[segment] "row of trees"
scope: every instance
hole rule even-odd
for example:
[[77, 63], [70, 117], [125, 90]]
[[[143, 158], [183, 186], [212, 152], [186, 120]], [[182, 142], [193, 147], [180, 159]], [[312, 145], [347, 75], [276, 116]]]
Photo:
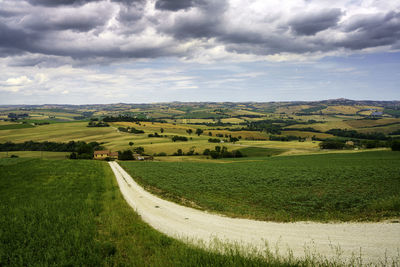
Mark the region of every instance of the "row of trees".
[[245, 156], [238, 150], [228, 151], [228, 148], [224, 146], [215, 146], [215, 148], [214, 150], [206, 149], [204, 150], [203, 155], [205, 155], [209, 156], [214, 159], [223, 158], [239, 158]]
[[118, 127], [118, 130], [122, 132], [125, 132], [135, 134], [141, 134], [145, 132], [142, 130], [137, 129], [133, 127], [126, 127], [128, 128], [122, 127]]
[[340, 129], [332, 129], [325, 132], [336, 136], [352, 138], [359, 139], [379, 140], [388, 140], [388, 138], [385, 134], [381, 133], [376, 133], [378, 132], [373, 133], [369, 133], [363, 134], [365, 133], [360, 133], [354, 130]]
[[126, 115], [120, 115], [116, 117], [110, 116], [104, 117], [103, 120], [105, 122], [141, 122], [139, 121], [148, 122], [154, 122], [167, 123], [165, 122], [167, 121], [158, 119], [150, 118], [139, 118], [133, 117]]
[[65, 152], [80, 152], [84, 153], [88, 150], [92, 155], [94, 150], [99, 150], [104, 149], [99, 142], [93, 142], [87, 143], [83, 141], [71, 141], [67, 143], [55, 142], [49, 142], [47, 141], [43, 142], [27, 141], [22, 143], [14, 143], [12, 142], [0, 143], [0, 151], [42, 151]]
[[355, 145], [351, 145], [347, 143], [343, 140], [334, 140], [330, 139], [332, 140], [326, 140], [322, 141], [319, 145], [321, 149], [339, 149], [352, 148], [355, 146], [363, 147], [368, 149], [373, 148], [385, 147], [389, 147], [394, 151], [399, 151], [400, 149], [400, 140], [385, 141], [379, 140], [369, 140], [353, 141]]

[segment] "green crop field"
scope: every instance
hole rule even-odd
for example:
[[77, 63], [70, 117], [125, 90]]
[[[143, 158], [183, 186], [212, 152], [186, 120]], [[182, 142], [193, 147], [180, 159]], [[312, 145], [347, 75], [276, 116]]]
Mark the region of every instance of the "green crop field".
[[6, 130], [19, 129], [27, 128], [31, 128], [35, 127], [29, 124], [6, 124], [4, 125], [0, 125], [0, 130]]
[[191, 202], [202, 209], [211, 210], [233, 216], [248, 217], [264, 220], [285, 221], [313, 220], [322, 221], [339, 220], [343, 221], [374, 220], [381, 220], [400, 216], [400, 153], [388, 151], [376, 151], [372, 152], [326, 154], [318, 155], [272, 157], [254, 161], [244, 161], [222, 164], [207, 162], [122, 162], [121, 164], [136, 180], [154, 192], [166, 198], [187, 203]]
[[156, 231], [143, 222], [122, 197], [111, 170], [105, 162], [78, 160], [64, 160], [14, 159], [0, 159], [0, 266], [267, 266], [294, 266], [305, 265], [305, 262], [271, 256], [265, 258], [258, 254], [241, 255], [236, 247], [220, 248], [224, 255], [203, 250], [170, 238]]

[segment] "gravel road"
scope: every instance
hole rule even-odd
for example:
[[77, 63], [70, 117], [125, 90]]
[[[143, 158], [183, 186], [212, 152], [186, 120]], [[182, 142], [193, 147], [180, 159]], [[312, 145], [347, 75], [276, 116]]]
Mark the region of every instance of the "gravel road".
[[184, 240], [203, 240], [206, 244], [217, 238], [226, 242], [239, 243], [245, 246], [249, 245], [264, 249], [266, 240], [274, 252], [277, 247], [282, 255], [288, 254], [289, 248], [295, 257], [304, 257], [306, 253], [318, 254], [329, 259], [337, 258], [340, 253], [342, 260], [357, 257], [361, 254], [363, 263], [377, 264], [389, 259], [399, 259], [400, 241], [400, 223], [323, 223], [307, 222], [285, 223], [267, 222], [244, 219], [231, 218], [186, 207], [164, 200], [147, 192], [133, 180], [131, 176], [115, 162], [109, 162], [115, 175], [124, 198], [149, 225], [168, 236]]

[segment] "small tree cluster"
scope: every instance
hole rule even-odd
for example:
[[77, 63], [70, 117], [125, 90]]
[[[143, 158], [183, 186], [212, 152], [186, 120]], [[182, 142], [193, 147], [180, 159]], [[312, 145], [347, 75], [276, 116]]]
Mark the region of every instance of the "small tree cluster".
[[184, 136], [173, 136], [172, 139], [173, 142], [180, 141], [188, 141], [188, 138]]
[[132, 160], [134, 159], [133, 154], [131, 150], [126, 150], [122, 151], [118, 151], [118, 159], [121, 160]]
[[237, 158], [245, 156], [238, 150], [228, 151], [227, 147], [223, 146], [224, 147], [219, 146], [215, 146], [215, 148], [214, 150], [206, 149], [204, 150], [203, 155], [207, 155], [212, 156], [210, 157], [214, 159], [223, 158]]

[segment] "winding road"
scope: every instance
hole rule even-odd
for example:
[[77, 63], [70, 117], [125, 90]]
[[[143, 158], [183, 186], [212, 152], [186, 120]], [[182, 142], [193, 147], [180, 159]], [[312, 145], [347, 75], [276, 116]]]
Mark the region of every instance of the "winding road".
[[339, 255], [341, 260], [348, 260], [361, 255], [363, 263], [378, 264], [393, 259], [399, 261], [400, 245], [400, 223], [327, 223], [305, 222], [288, 223], [266, 222], [226, 217], [182, 206], [162, 199], [149, 193], [136, 183], [128, 173], [115, 162], [109, 162], [115, 175], [121, 191], [125, 199], [148, 224], [159, 231], [169, 236], [183, 240], [201, 240], [207, 244], [217, 238], [225, 242], [239, 243], [245, 246], [251, 246], [263, 249], [267, 241], [270, 248], [274, 251], [278, 248], [281, 255], [285, 256], [290, 250], [294, 257], [302, 258], [307, 254], [320, 255], [328, 259], [336, 259]]

